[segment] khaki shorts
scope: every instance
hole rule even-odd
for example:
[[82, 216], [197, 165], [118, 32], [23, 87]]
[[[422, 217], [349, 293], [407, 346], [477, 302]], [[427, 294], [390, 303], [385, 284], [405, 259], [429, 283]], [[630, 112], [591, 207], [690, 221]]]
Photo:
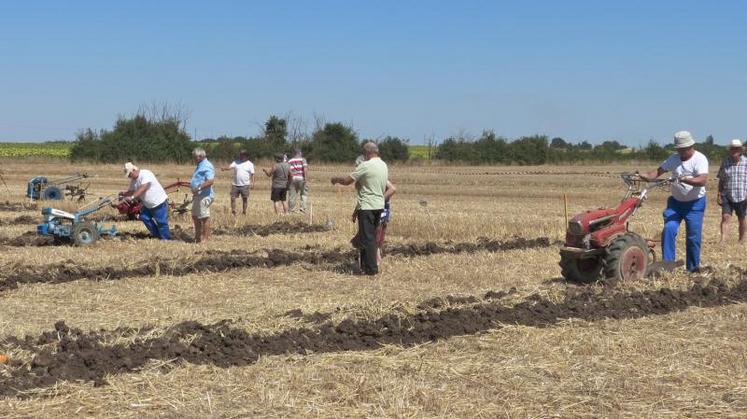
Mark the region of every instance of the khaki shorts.
[[230, 196], [235, 199], [240, 195], [243, 199], [247, 199], [249, 196], [249, 186], [240, 186], [232, 185], [231, 188], [230, 192]]
[[194, 198], [192, 205], [192, 216], [199, 219], [210, 218], [210, 206], [213, 200], [212, 198], [208, 197], [202, 198]]

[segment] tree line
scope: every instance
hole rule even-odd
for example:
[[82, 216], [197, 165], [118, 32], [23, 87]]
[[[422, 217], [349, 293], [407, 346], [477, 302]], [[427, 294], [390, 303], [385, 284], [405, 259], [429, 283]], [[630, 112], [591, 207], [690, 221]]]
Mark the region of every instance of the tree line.
[[[192, 148], [203, 147], [212, 160], [225, 161], [233, 160], [241, 149], [247, 150], [252, 159], [270, 158], [277, 153], [291, 154], [296, 150], [301, 150], [309, 161], [350, 162], [360, 154], [360, 145], [368, 139], [361, 139], [351, 126], [338, 122], [317, 122], [315, 129], [308, 135], [296, 127], [289, 128], [288, 119], [273, 115], [264, 123], [260, 134], [254, 137], [224, 136], [194, 141], [186, 132], [184, 115], [163, 109], [149, 111], [140, 111], [132, 117], [119, 117], [111, 130], [86, 129], [78, 133], [70, 151], [72, 161], [121, 162], [127, 160], [138, 161], [186, 163], [190, 161]], [[637, 160], [661, 161], [674, 151], [672, 145], [662, 146], [651, 139], [645, 147], [629, 148], [616, 141], [606, 141], [595, 146], [585, 141], [573, 143], [558, 137], [550, 139], [543, 135], [526, 136], [512, 140], [497, 136], [491, 131], [486, 131], [477, 139], [457, 137], [447, 138], [439, 144], [429, 144], [429, 155], [436, 160], [458, 163], [482, 164], [530, 165], [583, 162], [617, 162]], [[377, 141], [383, 160], [391, 162], [404, 162], [410, 160], [409, 140], [388, 136]], [[715, 144], [713, 137], [709, 137], [695, 147], [713, 161], [719, 161], [726, 155], [725, 148]]]

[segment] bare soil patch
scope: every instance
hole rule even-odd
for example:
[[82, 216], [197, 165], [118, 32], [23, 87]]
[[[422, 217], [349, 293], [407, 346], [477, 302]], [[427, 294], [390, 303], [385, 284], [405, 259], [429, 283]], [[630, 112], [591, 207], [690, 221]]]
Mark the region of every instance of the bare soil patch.
[[[252, 365], [260, 356], [294, 353], [301, 354], [379, 349], [384, 345], [410, 346], [461, 335], [475, 334], [510, 324], [538, 327], [546, 327], [571, 318], [593, 321], [605, 319], [626, 319], [665, 314], [686, 309], [693, 306], [711, 307], [747, 301], [747, 280], [743, 279], [731, 288], [718, 278], [708, 282], [703, 278], [694, 278], [695, 284], [685, 291], [666, 288], [648, 291], [618, 291], [608, 288], [599, 290], [592, 288], [569, 289], [564, 301], [556, 303], [536, 294], [513, 306], [505, 306], [491, 299], [465, 298], [454, 302], [464, 305], [437, 310], [424, 303], [422, 311], [414, 314], [391, 313], [374, 320], [344, 320], [337, 324], [326, 322], [317, 327], [292, 328], [272, 335], [258, 335], [232, 327], [230, 319], [206, 325], [192, 320], [173, 325], [162, 336], [136, 338], [133, 343], [109, 345], [103, 343], [113, 332], [105, 330], [90, 332], [68, 327], [64, 321], [58, 321], [53, 330], [37, 337], [7, 338], [0, 341], [0, 348], [21, 347], [34, 353], [31, 363], [10, 360], [0, 381], [0, 396], [23, 397], [25, 391], [49, 387], [60, 381], [85, 381], [104, 386], [106, 375], [136, 372], [153, 360], [174, 360], [196, 364], [209, 364], [221, 367]], [[121, 328], [116, 332], [138, 335], [141, 330]], [[304, 315], [299, 311], [293, 310], [286, 315]]]

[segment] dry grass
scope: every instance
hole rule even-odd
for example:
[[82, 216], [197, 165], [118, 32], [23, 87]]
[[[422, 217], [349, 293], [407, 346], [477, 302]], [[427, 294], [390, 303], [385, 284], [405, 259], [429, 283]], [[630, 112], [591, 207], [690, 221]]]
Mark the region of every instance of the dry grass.
[[[52, 388], [38, 390], [30, 399], [0, 399], [0, 416], [276, 416], [473, 416], [498, 417], [579, 416], [712, 416], [743, 417], [747, 409], [747, 310], [745, 303], [627, 320], [586, 321], [570, 320], [545, 328], [509, 325], [481, 334], [457, 337], [410, 347], [389, 346], [371, 351], [266, 356], [250, 366], [226, 368], [158, 360], [137, 373], [109, 376], [109, 385], [96, 387], [84, 382], [63, 382]], [[156, 337], [175, 324], [189, 319], [207, 323], [233, 318], [235, 327], [266, 335], [309, 324], [284, 314], [299, 307], [304, 313], [330, 313], [333, 322], [349, 319], [374, 319], [392, 312], [414, 313], [423, 300], [450, 295], [483, 295], [487, 290], [517, 290], [503, 301], [509, 305], [534, 294], [560, 302], [569, 286], [559, 280], [557, 247], [539, 249], [386, 259], [382, 274], [373, 280], [302, 264], [276, 268], [235, 269], [220, 273], [201, 272], [183, 276], [134, 277], [113, 281], [77, 281], [60, 284], [25, 285], [0, 294], [0, 336], [36, 335], [47, 330], [59, 319], [85, 330], [153, 327], [149, 334]], [[482, 236], [503, 240], [512, 236], [561, 238], [564, 231], [562, 192], [569, 193], [571, 213], [617, 202], [623, 190], [616, 177], [569, 175], [578, 172], [620, 172], [630, 167], [468, 168], [422, 166], [392, 168], [391, 176], [400, 189], [393, 202], [394, 220], [388, 233], [391, 244], [436, 241], [473, 241]], [[336, 189], [328, 183], [329, 176], [351, 170], [342, 166], [312, 166], [312, 194], [315, 224], [333, 219], [336, 229], [327, 233], [260, 236], [217, 236], [207, 244], [142, 240], [104, 241], [89, 249], [66, 247], [4, 247], [0, 259], [5, 274], [27, 266], [45, 266], [66, 261], [88, 267], [101, 266], [126, 267], [160, 259], [191, 261], [207, 251], [282, 249], [299, 250], [309, 244], [324, 249], [347, 248], [355, 227], [347, 220], [352, 207], [353, 188]], [[10, 188], [1, 201], [22, 202], [27, 177], [85, 171], [98, 174], [90, 190], [104, 196], [127, 186], [118, 165], [81, 166], [4, 161], [4, 177]], [[219, 227], [277, 222], [269, 204], [269, 182], [261, 177], [250, 199], [250, 216], [236, 222], [228, 211], [228, 176], [220, 173], [212, 220]], [[715, 276], [727, 276], [729, 265], [743, 266], [744, 245], [718, 246], [718, 206], [709, 206], [704, 233], [703, 264], [715, 267]], [[635, 230], [650, 238], [659, 235], [665, 193], [655, 192], [632, 224]], [[652, 281], [618, 286], [625, 289], [689, 288], [693, 278], [680, 272]], [[157, 173], [163, 184], [190, 177], [191, 166], [143, 165]], [[0, 226], [0, 237], [16, 237], [34, 226]], [[486, 175], [481, 173], [539, 171], [560, 173], [539, 175]], [[120, 231], [144, 231], [139, 222], [117, 222]], [[16, 213], [0, 212], [0, 220], [11, 220], [21, 214], [38, 215], [37, 210]], [[109, 336], [107, 345], [129, 341], [133, 335]], [[14, 349], [14, 359], [30, 359], [31, 354]], [[171, 221], [191, 230], [191, 221], [184, 219]], [[309, 221], [305, 215], [293, 215], [287, 219]], [[427, 214], [419, 202], [428, 201]]]

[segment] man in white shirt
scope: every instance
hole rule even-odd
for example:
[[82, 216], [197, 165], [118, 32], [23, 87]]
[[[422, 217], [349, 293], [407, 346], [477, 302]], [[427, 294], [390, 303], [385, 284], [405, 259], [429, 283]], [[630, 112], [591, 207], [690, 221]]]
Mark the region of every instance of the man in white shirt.
[[242, 199], [242, 214], [246, 216], [249, 193], [250, 189], [254, 189], [254, 177], [255, 169], [253, 164], [249, 159], [247, 150], [241, 150], [239, 154], [239, 159], [232, 162], [228, 168], [222, 168], [222, 171], [234, 170], [234, 176], [230, 193], [231, 201], [231, 211], [234, 216], [236, 215], [236, 207], [235, 202], [237, 197], [240, 195]]
[[654, 179], [671, 170], [676, 181], [671, 186], [671, 195], [668, 199], [666, 208], [663, 214], [665, 224], [662, 234], [662, 247], [663, 261], [674, 261], [676, 252], [675, 243], [680, 223], [684, 218], [686, 226], [686, 267], [689, 272], [698, 271], [700, 263], [700, 258], [702, 227], [706, 205], [706, 193], [705, 186], [707, 181], [709, 166], [707, 158], [701, 153], [694, 149], [695, 142], [688, 131], [680, 131], [674, 134], [674, 142], [677, 153], [672, 155], [656, 169], [646, 174], [645, 179]]
[[119, 194], [120, 199], [127, 198], [138, 199], [142, 202], [142, 206], [139, 217], [153, 237], [165, 240], [169, 240], [168, 212], [167, 194], [155, 176], [151, 171], [144, 169], [140, 169], [131, 162], [127, 162], [124, 166], [124, 171], [126, 175], [130, 180], [130, 185], [127, 191], [121, 191]]

